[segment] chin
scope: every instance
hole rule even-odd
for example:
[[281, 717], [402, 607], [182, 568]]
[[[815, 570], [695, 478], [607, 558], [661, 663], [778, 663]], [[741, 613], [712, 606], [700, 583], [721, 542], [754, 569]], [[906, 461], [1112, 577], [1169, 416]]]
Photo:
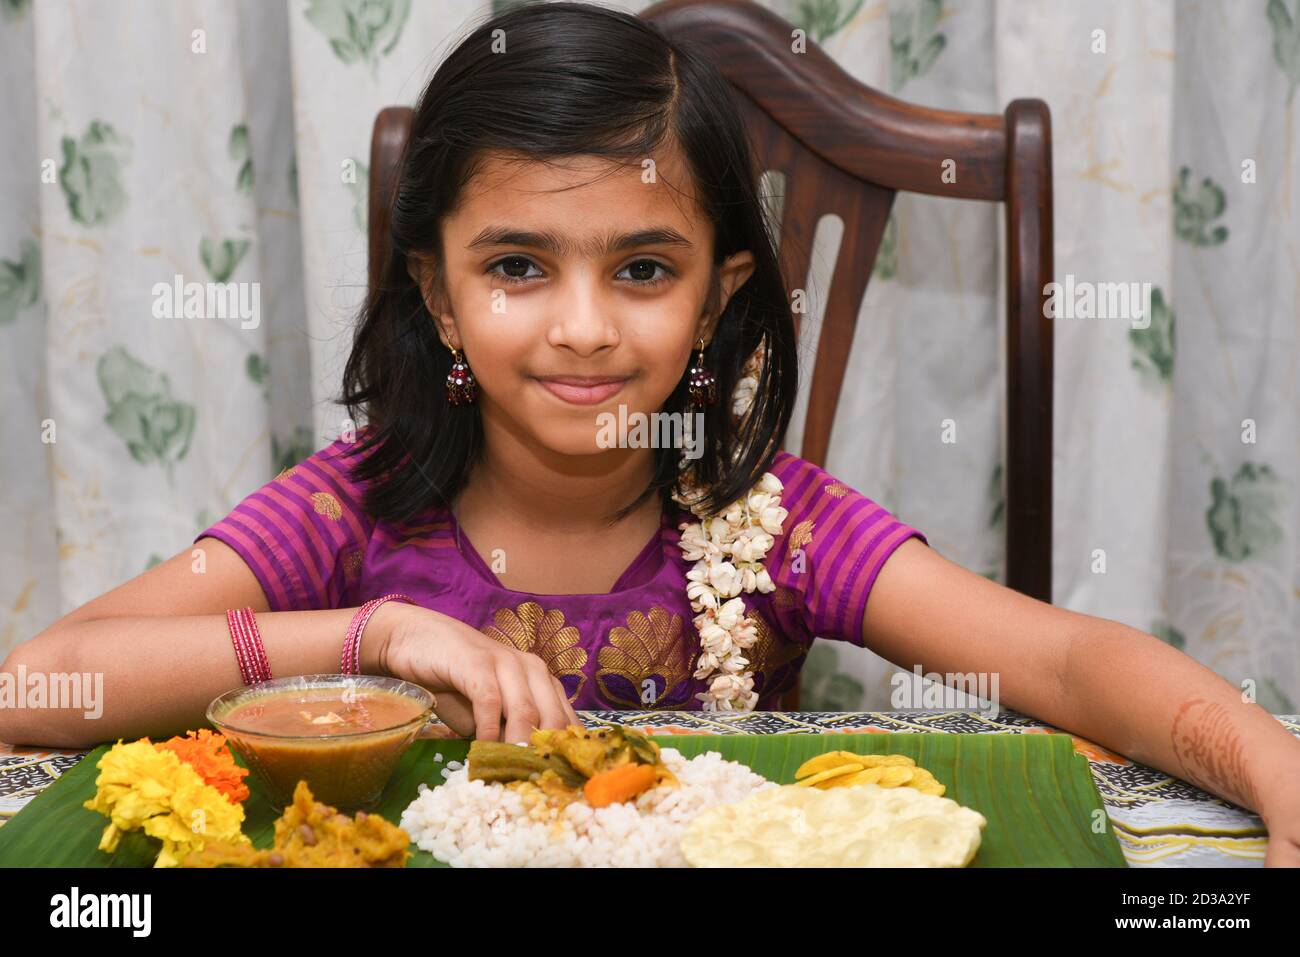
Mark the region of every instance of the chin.
[[[576, 420], [570, 423], [564, 423], [553, 418], [534, 430], [539, 444], [557, 454], [569, 456], [588, 456], [623, 451], [616, 448], [603, 448], [598, 443], [599, 428], [594, 421], [586, 421]], [[596, 412], [592, 412], [590, 419], [594, 420]]]

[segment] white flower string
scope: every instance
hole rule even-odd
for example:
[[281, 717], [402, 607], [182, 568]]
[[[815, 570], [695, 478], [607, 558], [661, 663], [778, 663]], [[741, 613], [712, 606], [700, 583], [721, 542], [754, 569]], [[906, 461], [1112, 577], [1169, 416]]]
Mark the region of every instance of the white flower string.
[[[758, 699], [746, 651], [757, 641], [757, 624], [746, 614], [741, 592], [771, 593], [775, 587], [762, 563], [789, 512], [780, 505], [781, 481], [768, 471], [748, 493], [712, 517], [699, 511], [700, 490], [684, 478], [680, 483], [687, 492], [672, 497], [702, 520], [681, 525], [682, 535], [679, 545], [686, 559], [696, 563], [687, 575], [687, 593], [696, 616], [693, 621], [702, 638], [695, 679], [711, 679], [708, 690], [697, 695], [705, 711], [753, 711]], [[761, 346], [749, 358], [731, 399], [733, 415], [739, 421], [748, 413], [756, 393]], [[687, 415], [686, 444], [691, 445], [690, 426], [693, 416]]]

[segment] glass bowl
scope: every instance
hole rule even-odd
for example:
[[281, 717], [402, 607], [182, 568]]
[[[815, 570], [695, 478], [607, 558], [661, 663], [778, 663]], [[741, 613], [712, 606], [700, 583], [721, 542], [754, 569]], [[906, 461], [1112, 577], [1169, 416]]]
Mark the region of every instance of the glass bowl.
[[215, 699], [207, 709], [207, 719], [227, 739], [265, 789], [267, 797], [278, 812], [291, 804], [298, 780], [305, 780], [316, 800], [343, 810], [368, 809], [378, 803], [402, 755], [433, 716], [434, 695], [423, 687], [394, 677], [339, 675], [298, 675], [231, 690]]

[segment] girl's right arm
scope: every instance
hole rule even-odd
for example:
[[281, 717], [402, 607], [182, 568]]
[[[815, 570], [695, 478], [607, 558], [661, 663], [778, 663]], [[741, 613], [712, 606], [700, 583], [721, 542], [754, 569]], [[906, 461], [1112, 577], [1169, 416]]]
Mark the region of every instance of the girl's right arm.
[[[252, 606], [273, 675], [338, 673], [342, 641], [357, 608], [271, 612], [260, 583], [243, 559], [223, 541], [204, 537], [202, 571], [195, 571], [191, 548], [79, 608], [11, 652], [0, 668], [0, 677], [14, 688], [15, 707], [0, 706], [0, 742], [58, 747], [87, 747], [120, 738], [163, 737], [206, 725], [205, 708], [217, 696], [242, 684], [225, 614], [227, 609]], [[391, 675], [418, 683], [436, 693], [438, 716], [459, 734], [523, 742], [534, 727], [560, 727], [578, 721], [560, 684], [540, 659], [498, 643], [462, 622], [432, 610], [390, 601], [378, 607], [366, 627], [361, 648], [361, 671], [366, 674]], [[33, 688], [68, 688], [72, 682], [81, 690], [80, 700], [34, 700]], [[26, 686], [26, 707], [18, 707], [20, 683]]]

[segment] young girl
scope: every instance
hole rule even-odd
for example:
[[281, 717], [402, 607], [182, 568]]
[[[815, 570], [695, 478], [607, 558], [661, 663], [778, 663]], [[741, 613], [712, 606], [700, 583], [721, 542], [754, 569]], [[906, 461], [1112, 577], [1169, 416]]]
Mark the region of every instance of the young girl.
[[[104, 673], [104, 715], [92, 723], [73, 711], [0, 711], [0, 739], [73, 747], [199, 726], [209, 701], [249, 677], [234, 653], [227, 610], [251, 608], [271, 674], [338, 673], [343, 638], [364, 602], [400, 593], [368, 611], [360, 647], [360, 671], [416, 681], [437, 693], [439, 716], [460, 734], [524, 741], [531, 729], [577, 722], [574, 708], [771, 709], [793, 684], [815, 636], [867, 646], [908, 671], [997, 674], [1004, 704], [1167, 771], [1263, 815], [1271, 831], [1269, 863], [1300, 863], [1300, 746], [1276, 720], [1207, 668], [1153, 637], [1123, 625], [1050, 606], [972, 574], [932, 551], [921, 534], [819, 467], [779, 449], [796, 397], [796, 342], [789, 303], [756, 190], [756, 168], [726, 80], [701, 54], [669, 42], [645, 21], [607, 8], [555, 2], [517, 8], [479, 27], [441, 64], [417, 103], [392, 211], [390, 256], [365, 305], [344, 377], [344, 436], [257, 490], [172, 559], [73, 612], [10, 654], [4, 670]], [[665, 413], [639, 434], [610, 427]], [[676, 446], [646, 440], [678, 428]]]

